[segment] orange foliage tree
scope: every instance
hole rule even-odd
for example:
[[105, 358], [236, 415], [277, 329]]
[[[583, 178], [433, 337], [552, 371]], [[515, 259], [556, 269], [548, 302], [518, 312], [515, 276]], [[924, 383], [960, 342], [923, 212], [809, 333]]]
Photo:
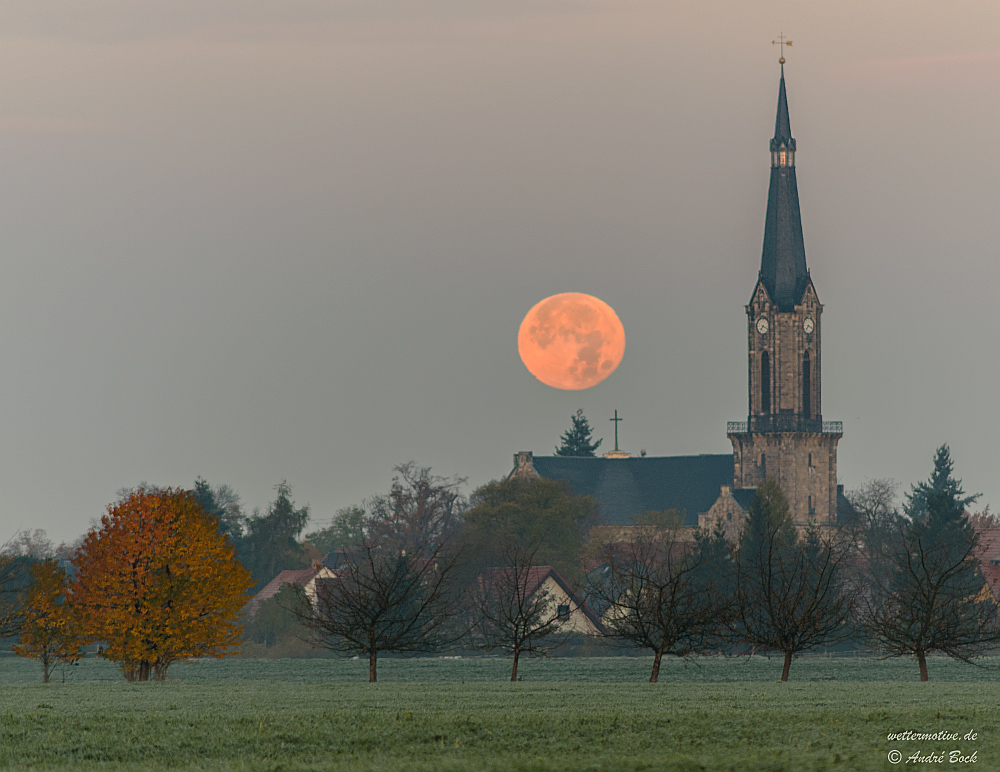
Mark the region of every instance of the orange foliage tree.
[[221, 657], [236, 653], [242, 632], [238, 617], [252, 582], [249, 572], [237, 561], [233, 547], [220, 531], [217, 520], [206, 513], [190, 492], [176, 489], [148, 490], [139, 487], [111, 506], [99, 525], [88, 533], [75, 557], [78, 578], [69, 587], [69, 599], [80, 615], [82, 627], [91, 640], [106, 641], [105, 657], [119, 663], [127, 681], [163, 680], [170, 664], [194, 657]]
[[48, 559], [33, 564], [29, 570], [31, 583], [22, 594], [22, 631], [19, 643], [12, 648], [17, 655], [39, 660], [43, 667], [43, 683], [49, 683], [52, 667], [58, 662], [74, 662], [83, 656], [81, 649], [82, 639], [73, 609], [65, 600], [67, 585], [66, 573], [56, 560]]

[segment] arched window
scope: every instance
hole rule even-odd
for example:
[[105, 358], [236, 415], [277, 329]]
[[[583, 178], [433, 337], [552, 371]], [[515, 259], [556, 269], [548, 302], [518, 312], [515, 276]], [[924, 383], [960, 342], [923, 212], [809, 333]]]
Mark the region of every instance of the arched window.
[[771, 412], [771, 407], [770, 390], [771, 392], [770, 376], [769, 355], [766, 350], [761, 354], [760, 367], [761, 401], [761, 412], [766, 414]]
[[802, 369], [802, 409], [803, 415], [807, 418], [811, 418], [811, 366], [810, 355], [808, 351], [803, 354]]

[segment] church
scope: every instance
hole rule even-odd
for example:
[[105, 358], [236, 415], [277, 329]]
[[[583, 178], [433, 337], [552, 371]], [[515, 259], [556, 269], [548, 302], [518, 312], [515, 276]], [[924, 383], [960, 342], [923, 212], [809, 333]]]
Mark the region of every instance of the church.
[[617, 449], [599, 457], [534, 456], [531, 452], [517, 452], [511, 476], [537, 476], [568, 481], [574, 493], [591, 495], [600, 502], [601, 517], [611, 525], [631, 525], [637, 513], [675, 509], [685, 514], [685, 525], [709, 527], [720, 521], [729, 533], [735, 533], [743, 521], [757, 486], [767, 478], [776, 478], [787, 500], [796, 526], [834, 526], [852, 519], [855, 513], [837, 482], [837, 447], [843, 431], [841, 422], [822, 420], [821, 357], [822, 305], [807, 267], [795, 171], [796, 142], [791, 133], [782, 58], [775, 130], [770, 146], [771, 169], [759, 275], [746, 308], [748, 357], [748, 413], [745, 421], [731, 421], [726, 426], [733, 454], [661, 457], [634, 457]]

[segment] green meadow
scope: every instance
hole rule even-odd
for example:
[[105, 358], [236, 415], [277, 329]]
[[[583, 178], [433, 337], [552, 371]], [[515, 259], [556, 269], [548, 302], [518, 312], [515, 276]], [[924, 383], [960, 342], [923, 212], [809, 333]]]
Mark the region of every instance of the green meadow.
[[[1000, 692], [997, 672], [934, 658], [930, 665], [931, 682], [919, 683], [914, 662], [805, 657], [794, 662], [791, 683], [777, 683], [781, 664], [777, 659], [703, 659], [699, 665], [672, 660], [664, 664], [660, 684], [648, 684], [649, 658], [561, 658], [525, 661], [522, 682], [509, 683], [506, 659], [386, 659], [380, 663], [380, 684], [366, 683], [367, 662], [336, 659], [203, 661], [172, 668], [166, 683], [126, 684], [108, 662], [89, 659], [41, 685], [36, 663], [0, 658], [0, 769], [21, 770], [388, 770], [392, 772], [448, 770], [609, 770], [781, 770], [1000, 769]], [[888, 733], [958, 733], [958, 741], [887, 740]], [[905, 763], [910, 754], [943, 754], [945, 762]], [[976, 754], [976, 763], [950, 764], [948, 753]], [[904, 754], [899, 766], [887, 761], [892, 749]]]

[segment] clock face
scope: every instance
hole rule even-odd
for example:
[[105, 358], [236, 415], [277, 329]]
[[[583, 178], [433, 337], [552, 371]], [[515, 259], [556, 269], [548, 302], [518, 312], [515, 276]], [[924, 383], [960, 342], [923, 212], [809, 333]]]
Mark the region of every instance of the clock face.
[[803, 322], [803, 330], [808, 334], [813, 332], [814, 328], [814, 321], [810, 318], [806, 318]]
[[766, 334], [769, 328], [769, 324], [767, 318], [762, 317], [757, 321], [756, 326], [757, 331], [761, 334]]

